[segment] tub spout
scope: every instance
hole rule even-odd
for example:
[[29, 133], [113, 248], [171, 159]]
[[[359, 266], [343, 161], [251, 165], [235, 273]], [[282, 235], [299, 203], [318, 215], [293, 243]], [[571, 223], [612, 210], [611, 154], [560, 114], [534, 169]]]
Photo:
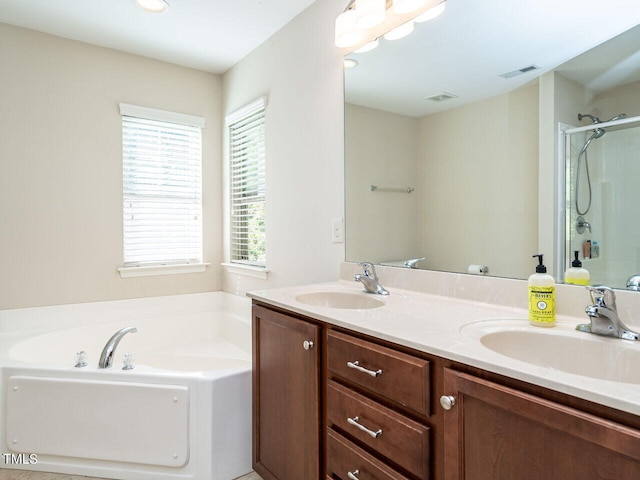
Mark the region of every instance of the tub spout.
[[102, 351], [99, 361], [99, 368], [110, 368], [113, 363], [113, 356], [116, 348], [122, 338], [128, 333], [137, 333], [137, 327], [125, 327], [115, 333], [108, 341]]

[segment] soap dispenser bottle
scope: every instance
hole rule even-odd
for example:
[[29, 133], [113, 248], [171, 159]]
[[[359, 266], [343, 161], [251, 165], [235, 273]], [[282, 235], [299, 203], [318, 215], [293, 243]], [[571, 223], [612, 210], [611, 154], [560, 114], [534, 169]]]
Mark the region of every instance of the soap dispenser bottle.
[[571, 264], [571, 267], [566, 270], [564, 277], [565, 283], [580, 285], [584, 286], [589, 285], [590, 281], [590, 276], [589, 271], [582, 267], [582, 264], [578, 258], [579, 254], [579, 251], [574, 251], [574, 259]]
[[546, 267], [543, 263], [543, 254], [532, 255], [539, 258], [539, 263], [536, 267], [536, 272], [529, 277], [528, 284], [528, 296], [529, 318], [530, 323], [535, 326], [546, 327], [551, 327], [555, 326], [556, 319], [555, 308], [555, 281], [553, 277], [547, 273]]

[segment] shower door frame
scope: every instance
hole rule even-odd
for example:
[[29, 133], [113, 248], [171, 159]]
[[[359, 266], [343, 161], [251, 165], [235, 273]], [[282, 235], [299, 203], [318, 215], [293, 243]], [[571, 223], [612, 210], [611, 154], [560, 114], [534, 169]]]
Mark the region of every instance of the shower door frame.
[[567, 171], [570, 166], [570, 135], [578, 133], [586, 132], [600, 128], [614, 127], [627, 124], [640, 123], [640, 116], [635, 116], [622, 119], [579, 127], [576, 127], [558, 122], [558, 155], [556, 164], [557, 172], [557, 208], [558, 212], [556, 229], [557, 229], [555, 265], [555, 275], [558, 282], [564, 282], [564, 271], [569, 265], [570, 258], [567, 257], [567, 252], [570, 251], [570, 237], [566, 236], [567, 228], [567, 224], [571, 219], [566, 217], [570, 214], [570, 206], [567, 210], [567, 194], [566, 185]]

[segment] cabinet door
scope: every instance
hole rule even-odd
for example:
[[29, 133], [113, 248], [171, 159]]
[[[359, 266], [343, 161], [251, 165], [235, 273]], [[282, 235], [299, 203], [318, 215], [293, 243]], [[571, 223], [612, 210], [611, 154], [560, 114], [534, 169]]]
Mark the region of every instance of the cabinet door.
[[640, 431], [550, 401], [465, 374], [445, 369], [444, 382], [445, 394], [454, 398], [455, 403], [444, 416], [445, 446], [444, 467], [446, 480], [583, 480], [612, 479], [623, 480], [640, 478]]
[[253, 418], [254, 432], [253, 459], [254, 469], [266, 480], [315, 480], [320, 478], [320, 461], [319, 446], [320, 442], [319, 387], [319, 326], [258, 306], [253, 306]]

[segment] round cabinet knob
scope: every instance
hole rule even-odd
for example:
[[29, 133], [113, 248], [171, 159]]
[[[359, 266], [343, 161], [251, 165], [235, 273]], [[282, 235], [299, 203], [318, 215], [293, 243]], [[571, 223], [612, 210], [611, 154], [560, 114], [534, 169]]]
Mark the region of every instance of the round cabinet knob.
[[440, 397], [440, 403], [443, 409], [447, 410], [451, 410], [451, 409], [455, 404], [455, 396], [450, 396], [444, 395]]
[[305, 340], [303, 343], [303, 347], [305, 350], [309, 350], [314, 347], [314, 342], [312, 341]]

